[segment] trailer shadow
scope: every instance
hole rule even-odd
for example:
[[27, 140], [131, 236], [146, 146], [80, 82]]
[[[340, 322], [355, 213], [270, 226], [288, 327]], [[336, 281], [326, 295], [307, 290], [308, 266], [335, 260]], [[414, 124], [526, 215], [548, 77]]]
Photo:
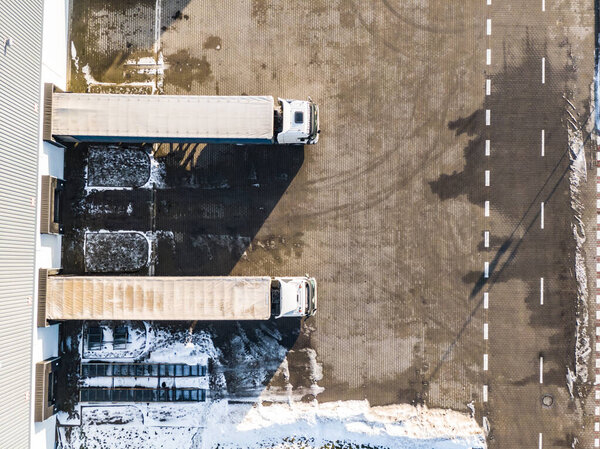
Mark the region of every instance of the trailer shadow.
[[[100, 231], [132, 231], [154, 236], [153, 262], [156, 276], [227, 276], [252, 247], [253, 240], [302, 166], [304, 159], [304, 147], [263, 145], [243, 146], [234, 145], [170, 144], [155, 146], [152, 156], [153, 172], [161, 176], [151, 175], [152, 187], [86, 189], [86, 175], [88, 144], [76, 144], [66, 148], [63, 256], [63, 274], [85, 274], [84, 233]], [[175, 334], [188, 330], [193, 333], [209, 335], [218, 355], [214, 357], [209, 368], [211, 397], [252, 405], [267, 393], [274, 398], [284, 398], [292, 394], [299, 399], [314, 398], [311, 371], [314, 366], [314, 355], [307, 340], [300, 337], [301, 319], [272, 319], [264, 322], [187, 322], [152, 323], [157, 328], [168, 328]], [[78, 368], [74, 366], [66, 368], [64, 378], [72, 379]], [[287, 357], [301, 370], [290, 373], [287, 369]], [[247, 275], [273, 275], [281, 273], [247, 272]], [[71, 407], [78, 399], [70, 396], [64, 399]], [[148, 269], [142, 269], [135, 274], [148, 275]], [[103, 257], [101, 248], [94, 248], [99, 257]], [[69, 389], [71, 396], [78, 392]]]
[[[238, 262], [246, 257], [247, 252], [252, 250], [254, 238], [302, 166], [304, 159], [304, 147], [263, 145], [243, 146], [234, 145], [166, 144], [156, 147], [153, 156], [153, 173], [148, 183], [142, 187], [104, 186], [98, 189], [86, 187], [87, 155], [92, 145], [97, 153], [99, 145], [77, 144], [68, 146], [65, 155], [65, 185], [63, 220], [64, 229], [63, 250], [63, 272], [67, 274], [81, 274], [87, 271], [90, 261], [85, 249], [85, 234], [96, 231], [132, 231], [145, 233], [151, 241], [152, 249], [148, 262], [138, 273], [169, 276], [196, 275], [229, 275]], [[118, 273], [118, 269], [112, 271], [105, 260], [103, 273]], [[95, 248], [96, 257], [104, 257], [101, 248]], [[252, 275], [279, 274], [247, 272], [243, 274]], [[148, 146], [136, 146], [140, 150], [150, 151]]]
[[[157, 251], [156, 275], [229, 275], [235, 266], [252, 248], [254, 238], [302, 166], [304, 159], [304, 147], [261, 145], [247, 146], [206, 144], [160, 146], [155, 154], [155, 158], [165, 165], [165, 188], [156, 190], [155, 207], [156, 211]], [[264, 275], [277, 273], [248, 272], [247, 275]]]

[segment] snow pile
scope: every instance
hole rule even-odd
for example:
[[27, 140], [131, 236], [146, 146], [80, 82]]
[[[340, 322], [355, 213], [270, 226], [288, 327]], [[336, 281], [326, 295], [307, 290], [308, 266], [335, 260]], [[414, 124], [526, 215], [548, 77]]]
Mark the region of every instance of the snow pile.
[[209, 334], [202, 332], [187, 333], [183, 332], [174, 333], [163, 329], [152, 329], [152, 337], [149, 342], [145, 361], [149, 363], [182, 363], [190, 365], [207, 365], [210, 358], [218, 358], [218, 353]]
[[320, 404], [316, 402], [266, 405], [232, 404], [224, 400], [206, 404], [152, 404], [109, 408], [103, 407], [83, 411], [83, 426], [70, 429], [60, 428], [60, 439], [66, 447], [80, 447], [83, 443], [88, 449], [106, 447], [117, 449], [131, 447], [193, 449], [218, 447], [223, 449], [252, 448], [310, 448], [333, 447], [358, 448], [364, 445], [374, 448], [470, 449], [486, 447], [483, 431], [472, 418], [462, 413], [402, 405], [372, 407], [365, 401], [348, 401]]
[[575, 367], [575, 376], [567, 374], [567, 385], [573, 397], [573, 377], [583, 383], [588, 381], [588, 363], [591, 353], [590, 338], [588, 334], [589, 315], [588, 306], [588, 297], [587, 276], [583, 249], [586, 238], [584, 225], [581, 218], [584, 207], [580, 199], [580, 187], [587, 179], [586, 165], [582, 131], [569, 120], [568, 134], [569, 144], [569, 153], [571, 162], [569, 174], [571, 206], [574, 212], [575, 223], [572, 224], [572, 230], [576, 242], [575, 265], [575, 273], [577, 285], [576, 326]]
[[[485, 447], [485, 439], [482, 429], [467, 415], [447, 410], [431, 410], [426, 407], [415, 407], [408, 405], [395, 405], [379, 407], [371, 407], [367, 401], [344, 401], [320, 404], [315, 401], [311, 403], [296, 402], [288, 404], [256, 405], [246, 412], [239, 424], [233, 422], [227, 423], [219, 429], [204, 431], [203, 440], [206, 448], [218, 444], [223, 447], [264, 447], [265, 443], [275, 445], [296, 440], [299, 444], [295, 447], [320, 447], [331, 442], [337, 442], [384, 447], [405, 448], [418, 448]], [[228, 425], [235, 426], [236, 432], [227, 432]], [[229, 412], [227, 416], [235, 417], [236, 413]], [[211, 423], [207, 428], [212, 429], [215, 423]], [[219, 404], [230, 409], [231, 405]], [[219, 416], [215, 413], [209, 416]]]

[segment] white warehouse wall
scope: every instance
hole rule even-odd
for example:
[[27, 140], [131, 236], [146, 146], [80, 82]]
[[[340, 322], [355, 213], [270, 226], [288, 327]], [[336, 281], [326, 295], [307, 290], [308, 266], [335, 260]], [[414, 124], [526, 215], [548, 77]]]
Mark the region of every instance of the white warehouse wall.
[[[47, 174], [64, 180], [64, 149], [42, 140], [43, 107], [43, 83], [52, 83], [66, 91], [67, 73], [67, 60], [69, 0], [45, 0], [44, 5], [41, 85], [40, 90], [40, 106], [39, 161], [38, 178]], [[34, 300], [33, 341], [33, 353], [32, 357], [33, 371], [31, 390], [31, 447], [37, 449], [53, 449], [55, 445], [55, 439], [56, 417], [52, 417], [41, 423], [34, 423], [35, 363], [58, 355], [59, 331], [59, 325], [55, 325], [44, 328], [37, 328], [37, 287]], [[38, 220], [36, 237], [36, 286], [37, 284], [37, 273], [40, 268], [61, 268], [61, 248], [62, 240], [60, 235], [40, 235], [39, 225], [41, 184], [38, 180]]]

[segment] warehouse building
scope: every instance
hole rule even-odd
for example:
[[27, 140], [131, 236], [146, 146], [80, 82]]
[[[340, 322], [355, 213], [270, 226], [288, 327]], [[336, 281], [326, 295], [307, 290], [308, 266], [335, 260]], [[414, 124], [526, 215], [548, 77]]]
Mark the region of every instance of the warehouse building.
[[42, 141], [42, 85], [47, 81], [65, 89], [67, 70], [68, 1], [64, 0], [3, 0], [0, 4], [0, 281], [0, 395], [7, 406], [0, 409], [0, 448], [51, 448], [55, 446], [54, 372], [58, 366], [58, 325], [37, 329], [37, 273], [40, 268], [59, 268], [61, 238], [56, 224], [41, 219], [49, 214], [42, 207], [53, 207], [48, 194], [63, 176], [63, 149]]

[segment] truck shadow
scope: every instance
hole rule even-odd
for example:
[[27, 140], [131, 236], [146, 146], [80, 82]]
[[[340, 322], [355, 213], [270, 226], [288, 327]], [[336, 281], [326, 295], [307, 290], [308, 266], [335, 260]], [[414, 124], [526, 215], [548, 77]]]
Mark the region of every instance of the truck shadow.
[[[246, 146], [209, 144], [205, 145], [171, 145], [167, 148], [158, 148], [155, 158], [165, 165], [165, 183], [168, 188], [156, 190], [156, 210], [157, 250], [156, 275], [229, 275], [240, 259], [245, 259], [247, 252], [252, 250], [254, 238], [302, 166], [304, 159], [304, 147], [262, 145]], [[261, 275], [278, 273], [247, 272], [246, 275]]]
[[[84, 246], [86, 233], [102, 230], [109, 231], [135, 231], [145, 233], [152, 241], [152, 251], [148, 262], [138, 274], [150, 274], [169, 276], [198, 275], [229, 275], [238, 262], [252, 249], [254, 238], [302, 166], [304, 159], [304, 147], [263, 145], [243, 146], [234, 145], [168, 144], [159, 146], [154, 153], [153, 174], [148, 184], [141, 188], [118, 188], [86, 189], [86, 177], [88, 170], [87, 154], [91, 145], [78, 144], [67, 147], [65, 158], [65, 179], [63, 222], [64, 226], [63, 269], [64, 274], [83, 274], [90, 265], [89, 257]], [[114, 251], [103, 255], [102, 248], [94, 248], [96, 257], [114, 257]], [[248, 272], [247, 275], [262, 275], [282, 273]], [[108, 267], [103, 273], [116, 273]]]
[[[153, 252], [154, 274], [164, 276], [229, 276], [236, 265], [251, 248], [255, 237], [301, 168], [304, 160], [304, 147], [261, 145], [245, 146], [212, 144], [164, 145], [156, 147], [153, 156], [153, 171], [159, 166], [154, 188], [109, 189], [86, 190], [87, 145], [70, 145], [66, 150], [64, 227], [63, 250], [63, 274], [84, 274], [86, 264], [82, 237], [85, 232], [126, 230], [155, 235], [155, 247]], [[156, 328], [166, 326], [174, 332], [190, 329], [196, 334], [209, 334], [217, 353], [210, 365], [211, 380], [210, 396], [251, 404], [267, 393], [283, 398], [291, 392], [299, 398], [312, 397], [311, 371], [314, 366], [314, 353], [300, 335], [301, 319], [272, 319], [264, 322], [184, 322], [152, 323]], [[253, 265], [242, 269], [246, 275], [276, 275], [297, 273], [266, 273]], [[300, 370], [290, 373], [285, 362], [288, 356]], [[69, 404], [77, 403], [77, 398], [65, 398]], [[103, 257], [101, 248], [95, 248], [98, 257]], [[134, 274], [148, 275], [147, 268]], [[74, 376], [70, 367], [64, 376]]]

